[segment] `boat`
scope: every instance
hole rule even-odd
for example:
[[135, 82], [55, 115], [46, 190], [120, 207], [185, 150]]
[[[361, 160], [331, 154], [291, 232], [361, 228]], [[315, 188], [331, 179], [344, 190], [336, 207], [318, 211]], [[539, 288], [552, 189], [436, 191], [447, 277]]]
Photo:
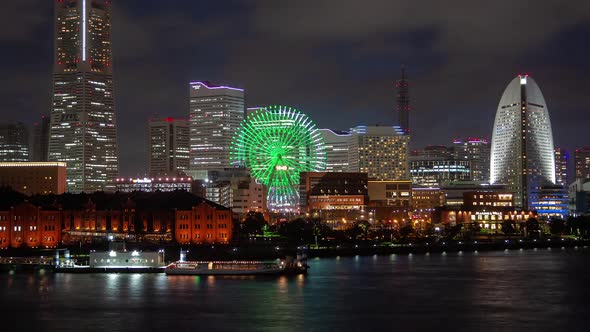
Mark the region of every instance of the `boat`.
[[306, 262], [306, 255], [298, 255], [296, 261], [289, 257], [284, 260], [267, 262], [269, 261], [185, 261], [185, 255], [181, 254], [181, 260], [172, 263], [167, 266], [164, 271], [166, 275], [271, 275], [294, 274], [306, 274], [309, 267]]

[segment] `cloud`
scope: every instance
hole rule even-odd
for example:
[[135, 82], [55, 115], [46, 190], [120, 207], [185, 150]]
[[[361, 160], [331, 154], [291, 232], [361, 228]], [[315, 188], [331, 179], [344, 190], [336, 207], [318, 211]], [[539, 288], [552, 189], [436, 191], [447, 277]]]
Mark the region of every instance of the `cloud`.
[[9, 5], [4, 4], [0, 13], [0, 41], [21, 41], [31, 39], [39, 30], [48, 28], [47, 22], [51, 20], [51, 16], [48, 17], [47, 13], [51, 13], [52, 1], [26, 0], [20, 0], [16, 1], [10, 1]]

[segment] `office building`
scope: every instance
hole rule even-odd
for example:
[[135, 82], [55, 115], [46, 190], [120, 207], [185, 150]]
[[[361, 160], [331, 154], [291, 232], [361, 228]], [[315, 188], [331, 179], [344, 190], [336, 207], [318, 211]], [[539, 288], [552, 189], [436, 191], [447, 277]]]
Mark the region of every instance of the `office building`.
[[575, 179], [590, 179], [590, 147], [583, 147], [585, 148], [576, 149], [574, 155]]
[[547, 185], [540, 188], [535, 196], [535, 200], [531, 202], [531, 208], [538, 214], [539, 218], [547, 220], [551, 218], [556, 218], [565, 219], [569, 213], [570, 203], [568, 195], [568, 189], [567, 189], [560, 185]]
[[568, 186], [568, 169], [570, 157], [569, 151], [563, 148], [559, 147], [555, 149], [555, 166], [556, 184], [564, 188]]
[[481, 191], [501, 193], [509, 191], [504, 185], [490, 185], [486, 182], [480, 181], [458, 181], [456, 182], [451, 182], [443, 185], [441, 188], [445, 193], [446, 206], [449, 206], [454, 208], [462, 206], [464, 203], [464, 197], [465, 193], [477, 191]]
[[29, 161], [29, 134], [26, 127], [23, 123], [17, 122], [19, 123], [6, 123], [0, 124], [0, 162], [24, 162]]
[[536, 201], [536, 195], [541, 186], [555, 183], [555, 166], [552, 130], [547, 105], [539, 87], [535, 81], [527, 75], [520, 75], [511, 81], [502, 95], [497, 111], [493, 131], [491, 153], [491, 184], [506, 184], [510, 190], [515, 193], [515, 206], [529, 210], [531, 202]]
[[41, 194], [61, 194], [66, 192], [66, 164], [61, 162], [0, 162], [0, 187], [10, 187], [15, 191], [28, 195]]
[[55, 2], [53, 84], [53, 96], [50, 118], [49, 161], [67, 162], [67, 184], [69, 192], [90, 192], [115, 189], [113, 182], [118, 174], [118, 162], [116, 120], [113, 75], [113, 61], [111, 46], [111, 20], [112, 2], [108, 0], [69, 0]]
[[406, 74], [405, 67], [402, 67], [401, 78], [396, 81], [395, 85], [397, 92], [396, 100], [397, 104], [396, 106], [399, 118], [399, 125], [402, 130], [405, 134], [410, 134], [410, 114], [412, 110], [410, 105], [409, 92], [409, 82]]
[[471, 180], [476, 181], [483, 181], [488, 182], [490, 178], [490, 145], [487, 139], [474, 137], [470, 137], [465, 139], [455, 139], [453, 142], [455, 156], [457, 160], [469, 161], [471, 173]]
[[189, 127], [189, 121], [184, 119], [166, 118], [161, 118], [155, 117], [149, 120], [149, 136], [148, 140], [149, 162], [149, 174], [154, 177], [163, 176], [177, 176], [182, 175], [189, 169], [189, 152], [190, 148]]
[[590, 213], [590, 179], [577, 179], [569, 185], [568, 195], [570, 199], [570, 203], [569, 208], [570, 212], [573, 216], [577, 216]]
[[445, 193], [439, 188], [424, 188], [412, 187], [411, 199], [412, 209], [416, 212], [422, 210], [432, 210], [438, 207], [444, 206], [446, 202]]
[[260, 183], [257, 182], [255, 178], [251, 177], [249, 170], [242, 168], [232, 168], [228, 169], [208, 171], [202, 184], [205, 190], [205, 197], [209, 200], [226, 207], [231, 208], [233, 212], [239, 215], [244, 215], [250, 211], [263, 212], [267, 210], [267, 195], [265, 187]]
[[471, 178], [471, 165], [469, 161], [465, 160], [457, 160], [453, 158], [441, 158], [417, 156], [412, 156], [410, 159], [410, 172], [413, 184], [417, 186], [428, 187], [438, 187], [447, 183], [461, 181], [469, 181]]
[[349, 168], [349, 146], [351, 137], [352, 137], [350, 133], [342, 131], [338, 131], [327, 129], [318, 129], [324, 140], [326, 156], [326, 172], [347, 172]]
[[412, 185], [411, 181], [404, 180], [398, 181], [378, 181], [368, 180], [368, 194], [371, 207], [372, 206], [392, 206], [397, 208], [410, 209], [411, 207]]
[[206, 82], [190, 82], [189, 114], [190, 128], [190, 170], [203, 170], [222, 169], [231, 167], [229, 156], [229, 150], [231, 139], [245, 117], [244, 90], [227, 86], [222, 86]]
[[364, 207], [368, 200], [368, 192], [367, 185], [368, 181], [367, 174], [363, 173], [353, 173], [343, 172], [339, 173], [329, 172], [301, 172], [300, 177], [299, 193], [301, 211], [309, 212], [323, 210], [359, 210]]
[[50, 126], [50, 117], [47, 115], [42, 115], [40, 119], [33, 124], [33, 142], [31, 148], [31, 161], [36, 162], [44, 162], [48, 161], [49, 136]]
[[358, 126], [351, 129], [351, 135], [349, 149], [349, 172], [358, 172], [367, 173], [369, 180], [406, 180], [410, 179], [409, 166], [409, 148], [410, 136], [404, 134], [402, 130], [398, 127], [382, 126]]
[[413, 151], [413, 156], [417, 156], [422, 157], [429, 159], [449, 159], [456, 158], [456, 151], [454, 147], [449, 147], [442, 145], [430, 145], [425, 147], [421, 150], [417, 150]]

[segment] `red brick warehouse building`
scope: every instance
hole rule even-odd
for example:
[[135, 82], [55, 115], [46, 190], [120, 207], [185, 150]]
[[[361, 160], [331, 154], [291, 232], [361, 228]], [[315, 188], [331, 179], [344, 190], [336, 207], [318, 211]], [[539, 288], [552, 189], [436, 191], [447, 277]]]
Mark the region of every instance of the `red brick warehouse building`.
[[8, 190], [3, 189], [0, 193], [0, 249], [13, 248], [49, 248], [80, 243], [89, 244], [115, 238], [130, 241], [189, 244], [224, 244], [231, 241], [233, 228], [232, 213], [229, 209], [183, 191], [147, 193], [141, 192], [108, 194], [100, 192], [92, 194], [75, 194], [27, 196]]

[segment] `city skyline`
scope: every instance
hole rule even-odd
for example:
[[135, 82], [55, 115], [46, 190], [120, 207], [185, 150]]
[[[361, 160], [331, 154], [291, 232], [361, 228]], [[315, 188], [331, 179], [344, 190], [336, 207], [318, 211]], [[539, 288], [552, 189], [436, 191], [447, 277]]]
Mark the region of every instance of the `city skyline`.
[[[187, 82], [204, 79], [247, 89], [247, 106], [268, 105], [281, 101], [295, 106], [307, 114], [322, 128], [346, 130], [357, 125], [397, 124], [394, 82], [399, 78], [400, 66], [405, 65], [411, 81], [412, 129], [412, 148], [444, 142], [466, 135], [490, 139], [497, 100], [508, 78], [520, 73], [530, 73], [543, 83], [543, 92], [554, 113], [552, 120], [556, 145], [572, 150], [590, 144], [579, 140], [578, 134], [585, 126], [584, 91], [588, 90], [590, 69], [584, 58], [586, 45], [576, 42], [590, 31], [587, 12], [575, 4], [560, 4], [561, 17], [553, 17], [556, 4], [537, 4], [532, 10], [535, 15], [515, 19], [512, 13], [504, 13], [509, 3], [500, 1], [485, 9], [492, 15], [482, 15], [481, 9], [466, 4], [465, 13], [474, 12], [473, 19], [455, 20], [447, 27], [438, 19], [416, 10], [413, 4], [402, 10], [397, 5], [375, 0], [375, 8], [388, 8], [395, 12], [415, 13], [414, 24], [397, 14], [391, 19], [370, 9], [374, 23], [361, 18], [345, 29], [338, 23], [359, 9], [352, 3], [344, 2], [340, 11], [320, 25], [320, 15], [330, 8], [329, 2], [319, 3], [308, 17], [316, 35], [305, 27], [278, 29], [277, 17], [263, 23], [260, 16], [282, 17], [289, 23], [301, 11], [296, 7], [287, 15], [281, 15], [283, 9], [272, 6], [262, 6], [263, 2], [234, 2], [229, 10], [222, 4], [188, 4], [174, 1], [146, 6], [138, 1], [114, 1], [113, 6], [113, 48], [116, 77], [121, 176], [143, 175], [147, 170], [147, 129], [136, 125], [155, 113], [176, 117], [186, 117]], [[7, 46], [6, 60], [2, 65], [11, 81], [3, 90], [7, 120], [21, 121], [30, 124], [49, 109], [51, 78], [53, 2], [41, 3], [25, 0], [4, 13], [15, 26], [2, 34]], [[509, 29], [522, 29], [524, 36], [510, 40], [494, 37]], [[479, 29], [477, 19], [487, 20], [495, 16], [492, 28]], [[243, 25], [239, 32], [223, 28], [229, 21]], [[545, 18], [553, 23], [540, 28], [532, 22]], [[186, 43], [182, 41], [184, 33], [191, 33], [192, 39]], [[473, 26], [472, 32], [452, 33]], [[451, 10], [429, 3], [443, 12]], [[251, 50], [245, 54], [238, 53], [239, 48]], [[13, 20], [22, 13], [26, 13], [22, 20]], [[166, 18], [175, 18], [174, 24], [167, 23]], [[284, 41], [275, 36], [284, 32]], [[316, 50], [319, 56], [310, 56]]]

